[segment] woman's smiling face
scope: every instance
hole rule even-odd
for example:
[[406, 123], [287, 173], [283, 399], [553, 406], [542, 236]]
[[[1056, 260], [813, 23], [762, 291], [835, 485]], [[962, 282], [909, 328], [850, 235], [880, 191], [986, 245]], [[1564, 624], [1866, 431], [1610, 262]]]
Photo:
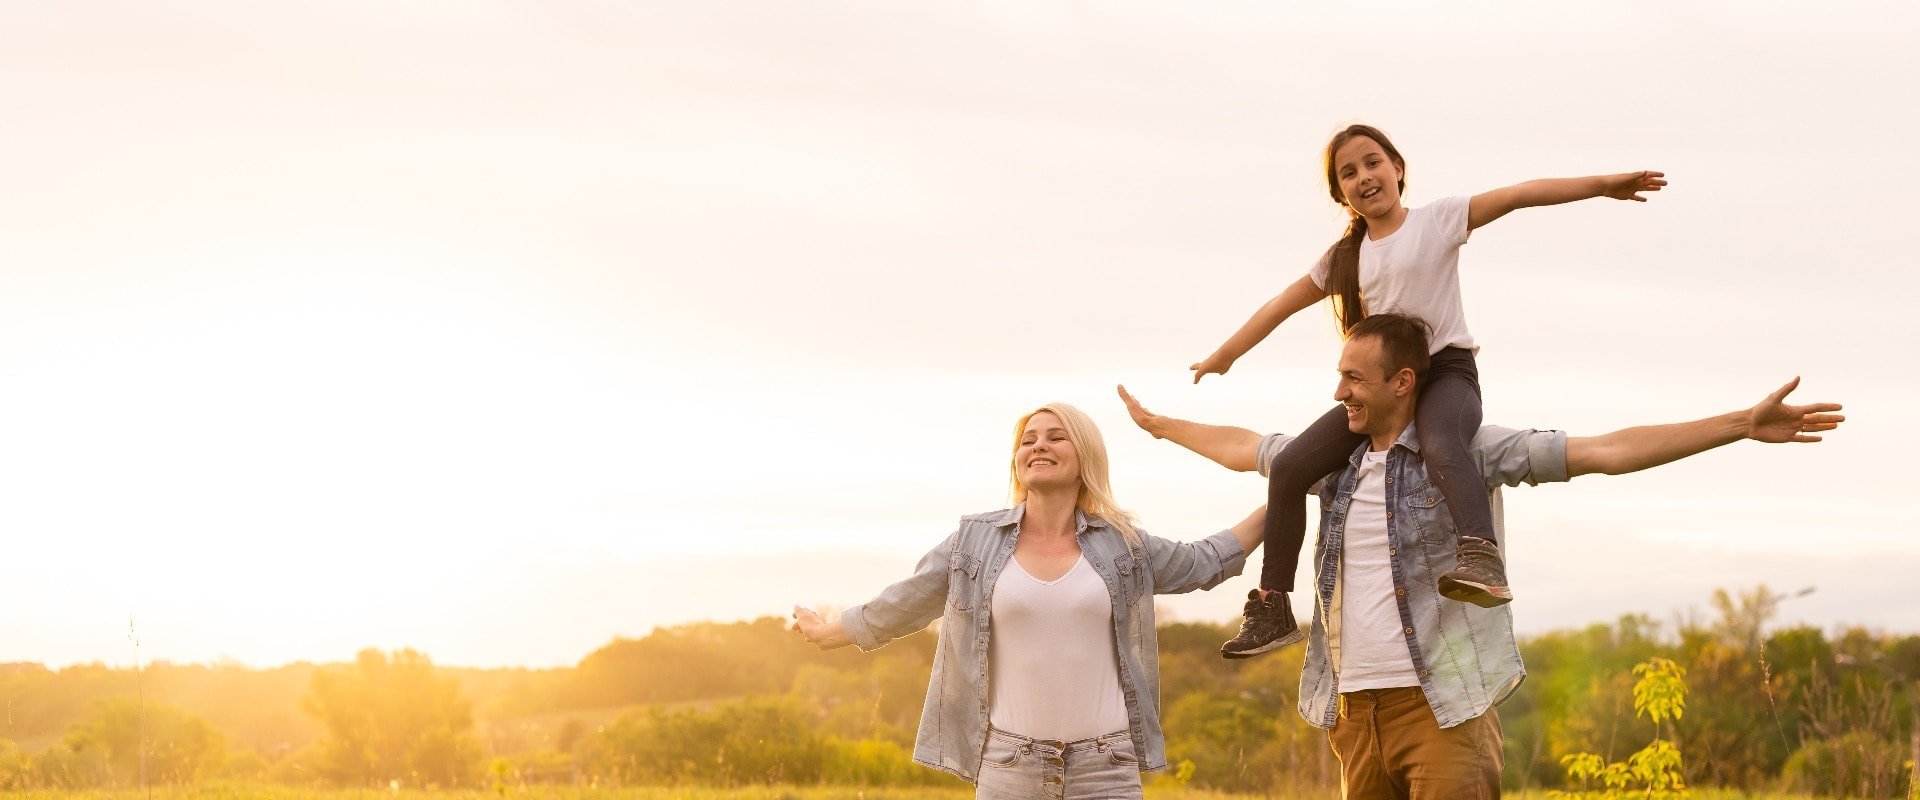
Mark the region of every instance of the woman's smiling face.
[[1032, 415], [1026, 423], [1014, 455], [1019, 482], [1030, 490], [1052, 489], [1079, 485], [1080, 467], [1077, 451], [1063, 422], [1054, 413], [1043, 411]]

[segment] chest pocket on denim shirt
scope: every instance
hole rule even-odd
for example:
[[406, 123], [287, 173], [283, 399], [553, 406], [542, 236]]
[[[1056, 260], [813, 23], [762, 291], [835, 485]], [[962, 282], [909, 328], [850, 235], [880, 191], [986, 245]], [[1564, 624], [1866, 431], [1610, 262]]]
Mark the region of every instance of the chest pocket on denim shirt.
[[978, 583], [978, 576], [981, 564], [979, 559], [967, 553], [955, 552], [950, 559], [949, 584], [947, 595], [948, 605], [956, 611], [970, 611], [977, 601], [981, 593]]
[[1423, 541], [1452, 545], [1457, 539], [1442, 493], [1430, 482], [1423, 482], [1410, 494], [1402, 498], [1414, 527], [1414, 533]]
[[1141, 554], [1129, 548], [1129, 551], [1116, 556], [1113, 563], [1116, 573], [1116, 583], [1121, 595], [1119, 602], [1130, 605], [1146, 593], [1147, 565]]

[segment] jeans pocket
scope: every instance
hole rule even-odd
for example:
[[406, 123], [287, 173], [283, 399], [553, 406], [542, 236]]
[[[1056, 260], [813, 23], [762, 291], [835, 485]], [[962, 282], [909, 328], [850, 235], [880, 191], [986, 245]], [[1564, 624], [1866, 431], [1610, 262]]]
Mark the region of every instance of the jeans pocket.
[[1022, 745], [990, 731], [982, 757], [982, 768], [1008, 768], [1014, 766], [1022, 754]]
[[1108, 744], [1107, 751], [1110, 761], [1116, 765], [1137, 766], [1139, 761], [1132, 738], [1128, 736], [1119, 738]]

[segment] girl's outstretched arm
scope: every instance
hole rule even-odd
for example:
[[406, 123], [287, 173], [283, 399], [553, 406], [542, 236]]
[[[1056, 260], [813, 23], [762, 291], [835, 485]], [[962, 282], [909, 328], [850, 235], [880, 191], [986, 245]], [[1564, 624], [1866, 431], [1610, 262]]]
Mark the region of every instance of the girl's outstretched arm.
[[1225, 374], [1235, 361], [1253, 348], [1289, 317], [1327, 296], [1327, 292], [1315, 284], [1310, 275], [1304, 275], [1265, 304], [1226, 342], [1204, 360], [1191, 365], [1196, 385], [1206, 374]]
[[1476, 229], [1497, 219], [1516, 209], [1559, 204], [1603, 196], [1621, 200], [1646, 201], [1639, 193], [1658, 191], [1667, 184], [1661, 171], [1644, 170], [1635, 172], [1575, 178], [1539, 179], [1476, 194], [1469, 201], [1468, 230]]

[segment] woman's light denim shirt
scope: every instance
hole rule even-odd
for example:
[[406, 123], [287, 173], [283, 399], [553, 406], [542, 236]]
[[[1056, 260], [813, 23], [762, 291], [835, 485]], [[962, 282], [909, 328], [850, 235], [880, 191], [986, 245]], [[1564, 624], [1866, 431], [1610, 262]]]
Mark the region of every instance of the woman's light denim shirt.
[[[1458, 537], [1445, 499], [1433, 484], [1419, 453], [1414, 428], [1411, 424], [1388, 450], [1385, 486], [1389, 543], [1397, 606], [1414, 669], [1440, 727], [1449, 728], [1479, 716], [1511, 694], [1526, 677], [1507, 605], [1489, 609], [1443, 598], [1437, 591], [1437, 579], [1457, 564]], [[1308, 722], [1321, 728], [1333, 728], [1338, 709], [1339, 677], [1327, 623], [1338, 612], [1333, 599], [1340, 566], [1349, 501], [1356, 486], [1361, 446], [1352, 456], [1347, 470], [1321, 483], [1320, 535], [1315, 547], [1315, 609], [1301, 681], [1299, 711]], [[1564, 432], [1520, 430], [1487, 426], [1478, 432], [1469, 449], [1492, 495], [1496, 536], [1505, 548], [1498, 486], [1569, 480]], [[1269, 436], [1258, 451], [1263, 466], [1285, 445], [1286, 438]]]
[[[921, 559], [912, 576], [883, 590], [873, 601], [846, 610], [839, 620], [851, 641], [866, 652], [921, 629], [944, 615], [914, 753], [914, 761], [976, 782], [988, 731], [988, 681], [992, 591], [1014, 550], [1024, 510], [1024, 506], [963, 517], [958, 529]], [[1135, 751], [1141, 755], [1142, 771], [1166, 768], [1164, 738], [1159, 721], [1157, 642], [1153, 595], [1210, 588], [1242, 571], [1246, 556], [1230, 529], [1196, 542], [1179, 543], [1141, 533], [1141, 546], [1129, 549], [1122, 534], [1100, 519], [1076, 511], [1077, 539], [1083, 554], [1109, 589], [1120, 680]]]

